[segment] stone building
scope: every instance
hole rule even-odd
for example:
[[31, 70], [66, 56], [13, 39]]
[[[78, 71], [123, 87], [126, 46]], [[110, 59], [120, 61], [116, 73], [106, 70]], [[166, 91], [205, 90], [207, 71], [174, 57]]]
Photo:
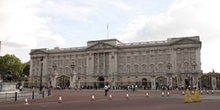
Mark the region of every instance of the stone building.
[[183, 87], [198, 87], [201, 85], [199, 79], [202, 73], [201, 66], [201, 42], [199, 36], [191, 36], [193, 37], [172, 38], [162, 41], [141, 42], [129, 43], [123, 43], [116, 39], [112, 39], [89, 41], [87, 42], [87, 46], [82, 47], [64, 48], [55, 47], [54, 49], [43, 48], [41, 49], [32, 49], [30, 53], [31, 60], [30, 63], [30, 71], [29, 82], [36, 86], [39, 84], [42, 75], [42, 81], [45, 86], [51, 85], [53, 87], [63, 87], [61, 88], [70, 87], [85, 87], [89, 86], [94, 87], [103, 87], [105, 83], [115, 87], [121, 87], [131, 85], [138, 85], [136, 86], [152, 89], [157, 89], [165, 86], [170, 88]]

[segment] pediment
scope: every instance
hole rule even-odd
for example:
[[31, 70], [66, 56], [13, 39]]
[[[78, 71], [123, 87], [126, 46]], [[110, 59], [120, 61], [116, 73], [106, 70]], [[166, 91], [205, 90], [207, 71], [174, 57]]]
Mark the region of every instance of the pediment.
[[32, 50], [30, 54], [31, 55], [44, 54], [46, 53], [45, 50], [39, 49], [34, 49], [36, 50]]
[[188, 44], [195, 44], [200, 43], [202, 42], [191, 39], [187, 38], [183, 38], [179, 40], [172, 43], [170, 44], [175, 45]]
[[98, 43], [96, 44], [95, 44], [87, 48], [86, 50], [98, 50], [111, 49], [115, 49], [118, 47], [105, 43]]

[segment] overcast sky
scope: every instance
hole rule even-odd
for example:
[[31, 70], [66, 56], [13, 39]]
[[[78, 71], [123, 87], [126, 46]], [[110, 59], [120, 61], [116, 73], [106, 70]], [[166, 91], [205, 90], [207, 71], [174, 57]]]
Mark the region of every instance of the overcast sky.
[[0, 0], [0, 39], [2, 42], [1, 51], [0, 55], [4, 55], [7, 53], [14, 54], [24, 62], [30, 60], [30, 49], [43, 48], [52, 48], [57, 47], [66, 48], [71, 47], [86, 46], [87, 41], [92, 40], [107, 39], [107, 24], [109, 24], [109, 38], [115, 38], [125, 43], [163, 40], [174, 37], [199, 36], [202, 42], [201, 57], [203, 72], [210, 72], [213, 68], [216, 72], [220, 72], [220, 52], [218, 48], [220, 45], [220, 5], [220, 0]]

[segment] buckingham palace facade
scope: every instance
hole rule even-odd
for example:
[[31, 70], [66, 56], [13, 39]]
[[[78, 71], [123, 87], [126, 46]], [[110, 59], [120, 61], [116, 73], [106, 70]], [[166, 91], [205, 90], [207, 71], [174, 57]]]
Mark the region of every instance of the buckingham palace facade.
[[129, 43], [123, 43], [116, 39], [111, 39], [88, 41], [86, 46], [82, 47], [64, 48], [56, 47], [52, 49], [45, 48], [37, 49], [32, 49], [30, 53], [31, 60], [30, 61], [30, 71], [29, 82], [38, 85], [41, 80], [45, 86], [60, 87], [64, 88], [67, 87], [74, 88], [91, 86], [94, 87], [102, 87], [106, 84], [115, 87], [121, 87], [131, 85], [138, 85], [138, 87], [143, 87], [151, 89], [161, 88], [163, 86], [168, 86], [172, 88], [191, 86], [199, 87], [200, 84], [199, 79], [202, 73], [201, 66], [201, 46], [202, 44], [199, 36], [192, 36], [190, 37], [172, 38], [162, 41], [141, 42]]

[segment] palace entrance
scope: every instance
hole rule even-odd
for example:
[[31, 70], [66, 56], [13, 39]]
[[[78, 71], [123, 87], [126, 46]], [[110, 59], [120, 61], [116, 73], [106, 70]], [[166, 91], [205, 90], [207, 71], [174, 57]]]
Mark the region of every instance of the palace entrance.
[[64, 75], [63, 75], [57, 78], [57, 87], [61, 89], [64, 89], [69, 88], [70, 84], [70, 78]]
[[161, 76], [160, 76], [156, 78], [156, 89], [162, 89], [167, 87], [167, 79], [165, 77]]
[[103, 76], [99, 76], [101, 77], [98, 77], [98, 84], [99, 88], [104, 88], [104, 87], [105, 83], [104, 85], [105, 81], [105, 80]]

